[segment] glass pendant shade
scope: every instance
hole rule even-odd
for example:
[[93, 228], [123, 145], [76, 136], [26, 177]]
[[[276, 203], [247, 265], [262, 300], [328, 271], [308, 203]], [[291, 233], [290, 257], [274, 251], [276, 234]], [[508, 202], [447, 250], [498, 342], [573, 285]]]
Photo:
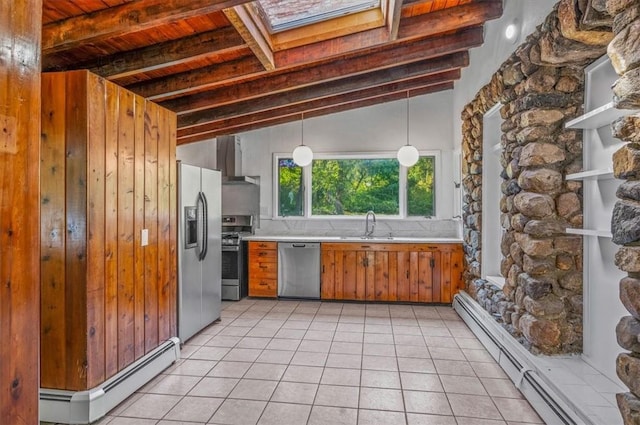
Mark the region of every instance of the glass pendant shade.
[[305, 145], [299, 145], [294, 149], [292, 154], [293, 160], [297, 165], [303, 167], [307, 166], [312, 163], [313, 158], [313, 154], [312, 149]]
[[408, 144], [403, 146], [398, 150], [397, 154], [397, 158], [400, 164], [406, 167], [410, 167], [416, 164], [419, 158], [419, 153], [416, 147]]
[[410, 167], [416, 164], [419, 158], [419, 153], [416, 147], [409, 144], [409, 92], [407, 92], [406, 113], [406, 132], [407, 142], [405, 146], [400, 147], [397, 153], [397, 158], [400, 164], [405, 167]]

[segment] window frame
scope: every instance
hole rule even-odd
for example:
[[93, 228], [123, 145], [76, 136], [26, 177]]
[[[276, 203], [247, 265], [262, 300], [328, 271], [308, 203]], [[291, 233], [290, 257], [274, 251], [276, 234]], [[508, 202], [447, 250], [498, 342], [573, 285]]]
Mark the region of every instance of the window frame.
[[[273, 180], [272, 184], [273, 208], [272, 218], [282, 220], [298, 220], [302, 219], [309, 220], [320, 219], [325, 220], [329, 219], [346, 220], [362, 217], [351, 215], [311, 215], [311, 209], [312, 195], [311, 191], [312, 185], [312, 165], [303, 168], [303, 192], [304, 196], [303, 215], [299, 216], [281, 216], [279, 209], [279, 160], [285, 158], [291, 158], [291, 153], [273, 153], [273, 164], [272, 168]], [[407, 168], [399, 164], [399, 215], [378, 215], [379, 218], [394, 220], [401, 220], [406, 219], [417, 220], [440, 219], [439, 213], [441, 201], [442, 182], [441, 175], [441, 150], [419, 150], [420, 157], [429, 156], [434, 157], [435, 175], [435, 208], [434, 215], [429, 217], [423, 216], [407, 216]], [[314, 152], [314, 160], [320, 159], [324, 160], [339, 159], [395, 159], [397, 151], [382, 151], [378, 152]]]

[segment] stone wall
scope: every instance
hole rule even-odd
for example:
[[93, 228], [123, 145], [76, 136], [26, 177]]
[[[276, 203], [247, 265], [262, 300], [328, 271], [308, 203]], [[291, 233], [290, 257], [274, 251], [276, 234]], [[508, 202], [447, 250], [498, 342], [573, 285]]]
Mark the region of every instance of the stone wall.
[[[619, 118], [612, 125], [613, 135], [627, 143], [613, 155], [613, 166], [615, 178], [627, 180], [619, 186], [616, 194], [619, 199], [614, 208], [612, 220], [613, 242], [621, 246], [615, 257], [617, 267], [629, 275], [620, 281], [620, 299], [631, 315], [621, 319], [616, 329], [617, 339], [620, 346], [629, 352], [619, 354], [617, 361], [617, 374], [631, 392], [616, 395], [625, 425], [640, 425], [640, 180], [640, 113]], [[621, 76], [613, 86], [614, 102], [618, 109], [640, 109], [640, 1], [624, 0], [607, 0], [606, 5], [607, 11], [613, 17], [613, 31], [615, 36], [608, 48], [608, 54], [616, 71]]]
[[[582, 113], [584, 68], [603, 54], [612, 36], [606, 15], [592, 7], [598, 1], [563, 0], [537, 29], [498, 70], [488, 85], [482, 88], [473, 101], [463, 110], [463, 184], [465, 192], [463, 209], [467, 288], [474, 298], [509, 330], [535, 353], [550, 354], [580, 352], [582, 347], [582, 238], [565, 234], [565, 227], [582, 227], [582, 187], [580, 182], [566, 181], [564, 175], [582, 170], [582, 131], [564, 129], [564, 123]], [[502, 291], [481, 279], [482, 165], [482, 133], [483, 115], [497, 103], [501, 103], [502, 129], [502, 152], [500, 160], [502, 167], [501, 223], [504, 230], [501, 242], [502, 259], [501, 270], [506, 282]]]

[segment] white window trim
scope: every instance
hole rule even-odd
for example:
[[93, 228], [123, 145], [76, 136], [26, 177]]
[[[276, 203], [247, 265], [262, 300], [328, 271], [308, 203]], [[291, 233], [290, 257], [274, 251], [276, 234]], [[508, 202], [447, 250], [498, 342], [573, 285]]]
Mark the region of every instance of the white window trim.
[[[273, 209], [272, 220], [306, 220], [323, 219], [348, 220], [353, 219], [361, 220], [361, 216], [335, 215], [311, 215], [310, 207], [311, 203], [311, 190], [312, 185], [311, 166], [303, 167], [304, 195], [304, 210], [302, 216], [287, 216], [283, 217], [279, 215], [279, 186], [278, 163], [281, 158], [291, 158], [291, 153], [273, 152], [273, 161], [272, 172], [273, 178], [272, 195]], [[443, 185], [441, 175], [442, 170], [441, 163], [441, 150], [419, 150], [419, 156], [433, 156], [435, 163], [435, 215], [431, 217], [413, 216], [407, 216], [406, 188], [407, 184], [407, 167], [400, 165], [399, 188], [399, 215], [379, 215], [377, 217], [392, 220], [403, 220], [408, 218], [412, 220], [418, 220], [441, 219], [439, 212], [441, 208]], [[330, 152], [324, 153], [314, 152], [314, 159], [387, 159], [396, 157], [396, 151], [382, 151], [380, 152], [364, 152], [360, 153], [348, 152]]]

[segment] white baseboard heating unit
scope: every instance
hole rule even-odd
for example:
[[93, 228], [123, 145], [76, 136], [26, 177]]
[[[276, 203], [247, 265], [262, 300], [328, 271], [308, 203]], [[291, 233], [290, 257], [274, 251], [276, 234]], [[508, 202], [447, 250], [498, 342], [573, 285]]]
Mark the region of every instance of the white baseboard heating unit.
[[169, 366], [180, 358], [180, 340], [174, 336], [155, 349], [97, 387], [83, 391], [71, 391], [40, 388], [40, 421], [68, 424], [88, 424], [98, 420]]
[[593, 423], [588, 417], [584, 415], [560, 392], [554, 386], [551, 379], [545, 376], [540, 368], [536, 366], [535, 356], [530, 353], [466, 292], [462, 291], [455, 296], [453, 303], [454, 309], [518, 388], [547, 425], [602, 425]]

